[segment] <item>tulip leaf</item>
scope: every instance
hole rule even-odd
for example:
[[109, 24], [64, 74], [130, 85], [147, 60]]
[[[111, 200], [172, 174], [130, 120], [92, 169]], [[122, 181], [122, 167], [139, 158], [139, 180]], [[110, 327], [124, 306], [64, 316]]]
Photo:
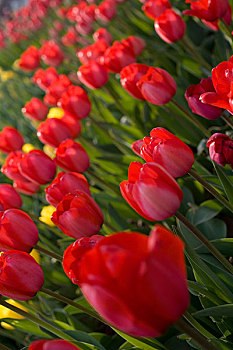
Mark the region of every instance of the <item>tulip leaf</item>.
[[[19, 319], [21, 320], [15, 319], [16, 320], [6, 318], [4, 321], [5, 322], [9, 324], [15, 328], [20, 330], [28, 334], [32, 334], [40, 337], [47, 338], [49, 339], [50, 337], [47, 333], [42, 331], [42, 328], [37, 325], [26, 319]], [[1, 323], [3, 320], [2, 318]]]
[[217, 174], [220, 181], [224, 189], [230, 203], [233, 204], [233, 184], [230, 180], [228, 176], [227, 176], [225, 172], [220, 166], [215, 163], [213, 163]]
[[204, 309], [194, 313], [193, 315], [196, 317], [216, 316], [225, 317], [233, 317], [233, 304], [223, 304], [225, 305], [220, 305], [213, 307]]
[[[212, 244], [224, 255], [228, 257], [232, 256], [233, 248], [233, 238], [222, 238], [224, 239], [219, 239], [211, 241]], [[199, 247], [195, 250], [199, 253], [208, 253], [208, 251], [206, 247], [202, 246], [200, 247]]]
[[[77, 345], [80, 346], [78, 347], [83, 346], [83, 342], [85, 344], [94, 346], [94, 348], [101, 350], [106, 350], [106, 348], [99, 343], [94, 337], [86, 333], [86, 332], [74, 330], [64, 330], [66, 331], [62, 331], [67, 334], [76, 340], [77, 340]], [[84, 349], [85, 350], [85, 346]]]

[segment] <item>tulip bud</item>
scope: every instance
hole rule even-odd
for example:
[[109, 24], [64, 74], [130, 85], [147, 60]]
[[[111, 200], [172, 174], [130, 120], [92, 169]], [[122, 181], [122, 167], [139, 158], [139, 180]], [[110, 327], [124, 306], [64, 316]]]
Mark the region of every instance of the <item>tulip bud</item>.
[[100, 20], [105, 23], [108, 23], [111, 19], [115, 17], [116, 13], [116, 5], [115, 1], [111, 0], [103, 0], [99, 6], [97, 8], [95, 12], [96, 14], [96, 18]]
[[25, 181], [15, 180], [13, 184], [13, 187], [19, 192], [30, 196], [38, 192], [40, 188], [40, 184], [33, 182], [29, 181], [28, 182], [26, 178]]
[[20, 208], [22, 205], [22, 201], [21, 197], [11, 185], [7, 184], [0, 184], [0, 203], [2, 206], [4, 211], [5, 210], [12, 208]]
[[146, 45], [145, 41], [139, 37], [135, 36], [131, 36], [121, 41], [122, 44], [127, 45], [131, 48], [135, 56], [137, 56], [141, 54], [144, 49]]
[[103, 86], [107, 83], [108, 79], [108, 74], [106, 69], [96, 61], [91, 61], [80, 67], [77, 73], [79, 79], [83, 84], [92, 89], [96, 89], [101, 87]]
[[24, 140], [22, 136], [18, 130], [12, 127], [4, 127], [0, 133], [0, 150], [7, 153], [14, 151], [16, 151], [21, 149], [24, 143]]
[[167, 9], [171, 8], [171, 5], [169, 1], [167, 0], [149, 0], [147, 1], [146, 1], [142, 8], [146, 16], [154, 20], [159, 16]]
[[71, 343], [65, 340], [56, 339], [54, 340], [39, 340], [35, 341], [29, 346], [28, 350], [81, 350]]
[[120, 73], [121, 79], [120, 81], [123, 88], [125, 88], [128, 93], [134, 97], [141, 100], [145, 100], [137, 85], [137, 84], [141, 77], [145, 75], [147, 72], [149, 68], [149, 66], [143, 64], [133, 63], [123, 68]]
[[130, 46], [117, 41], [115, 41], [113, 45], [106, 50], [103, 57], [101, 57], [100, 62], [102, 64], [110, 71], [116, 73], [120, 73], [121, 70], [126, 66], [130, 64], [135, 62], [135, 55], [133, 50]]
[[27, 181], [27, 180], [21, 173], [19, 169], [19, 164], [21, 161], [24, 155], [25, 154], [21, 151], [15, 151], [17, 152], [12, 152], [6, 157], [5, 162], [1, 169], [1, 171], [4, 175], [13, 180], [20, 181]]
[[61, 118], [61, 120], [62, 122], [66, 124], [66, 125], [69, 129], [71, 134], [71, 137], [74, 139], [79, 135], [81, 134], [82, 128], [81, 122], [75, 117], [67, 113]]
[[30, 101], [25, 104], [25, 105], [22, 109], [22, 113], [28, 118], [34, 120], [40, 121], [46, 118], [46, 117], [48, 113], [48, 107], [39, 99], [35, 97], [33, 97]]
[[43, 285], [44, 281], [43, 272], [41, 268], [34, 259], [27, 253], [16, 250], [12, 250], [1, 254], [0, 257], [0, 294], [13, 299], [18, 300], [28, 300], [33, 298]]
[[100, 40], [105, 40], [105, 42], [109, 45], [110, 45], [113, 39], [112, 40], [112, 36], [109, 31], [105, 28], [100, 28], [94, 32], [93, 37], [94, 41], [96, 42]]
[[32, 81], [36, 84], [43, 90], [46, 92], [47, 90], [50, 86], [59, 76], [59, 75], [54, 67], [50, 67], [46, 69], [38, 69], [35, 73], [32, 79]]
[[77, 86], [72, 86], [67, 89], [67, 91], [63, 93], [59, 101], [58, 102], [58, 106], [64, 109], [64, 111], [74, 116], [79, 119], [82, 119], [87, 117], [90, 112], [91, 108], [91, 103], [86, 92], [81, 88]]
[[209, 147], [209, 154], [211, 159], [218, 164], [222, 166], [224, 166], [228, 163], [233, 169], [233, 140], [225, 134], [216, 133], [211, 136], [207, 142], [207, 147]]
[[36, 47], [32, 46], [31, 46], [24, 52], [23, 52], [20, 58], [19, 63], [20, 68], [21, 68], [27, 71], [32, 71], [37, 68], [40, 64], [40, 58], [39, 51]]
[[52, 41], [48, 41], [44, 43], [40, 50], [41, 58], [43, 60], [45, 64], [56, 67], [60, 66], [63, 61], [64, 57], [64, 56], [61, 50], [57, 44], [54, 42]]
[[58, 205], [56, 209], [51, 218], [55, 225], [61, 229], [63, 233], [69, 236], [77, 239], [82, 237], [91, 236], [98, 233], [103, 223], [104, 218], [101, 210], [92, 198], [84, 192], [79, 191], [75, 190], [72, 194], [68, 194], [64, 196], [62, 200]]
[[206, 1], [200, 0], [196, 0], [194, 1], [190, 0], [186, 2], [192, 3], [191, 4], [191, 8], [192, 9], [183, 11], [183, 14], [193, 16], [209, 21], [214, 21], [219, 18], [222, 18], [225, 14], [228, 8], [228, 0], [210, 0]]
[[45, 188], [46, 198], [46, 199], [52, 206], [56, 207], [66, 194], [72, 193], [76, 190], [84, 192], [88, 194], [89, 195], [91, 195], [88, 183], [85, 177], [81, 174], [74, 172], [70, 172], [66, 173], [61, 171], [49, 186]]
[[171, 9], [167, 9], [167, 10], [163, 12], [160, 16], [155, 19], [155, 23], [154, 24], [156, 33], [160, 36], [160, 38], [166, 42], [167, 43], [171, 43], [175, 42], [183, 37], [185, 33], [185, 29], [186, 27], [185, 23], [180, 15], [178, 15], [175, 11]]
[[128, 177], [128, 181], [123, 181], [120, 185], [120, 189], [123, 197], [134, 210], [147, 220], [154, 221], [161, 221], [173, 216], [178, 209], [183, 199], [183, 194], [175, 179], [162, 167], [155, 163], [149, 163], [143, 164], [139, 162], [132, 162], [129, 167]]
[[37, 129], [37, 135], [39, 139], [42, 143], [50, 145], [52, 147], [57, 148], [61, 142], [72, 137], [72, 136], [71, 132], [69, 128], [61, 119], [54, 118], [50, 118], [45, 121], [41, 123]]

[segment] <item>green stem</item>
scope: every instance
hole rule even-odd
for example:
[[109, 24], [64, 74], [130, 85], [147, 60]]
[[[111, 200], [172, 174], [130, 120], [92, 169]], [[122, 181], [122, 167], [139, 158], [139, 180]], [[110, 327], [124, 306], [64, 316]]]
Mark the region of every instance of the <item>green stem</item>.
[[113, 233], [118, 231], [110, 224], [110, 223], [105, 220], [104, 221], [104, 225], [109, 228], [109, 229], [113, 231]]
[[184, 37], [181, 40], [185, 48], [186, 49], [191, 53], [193, 57], [195, 57], [196, 60], [198, 64], [200, 64], [209, 71], [211, 71], [212, 68], [205, 60], [197, 51], [195, 47], [193, 46], [188, 38]]
[[187, 310], [183, 315], [185, 319], [196, 329], [204, 336], [208, 338], [217, 338], [214, 335], [209, 332], [197, 321], [196, 320]]
[[0, 305], [2, 305], [7, 308], [17, 313], [25, 318], [26, 318], [39, 326], [47, 330], [60, 338], [74, 343], [75, 341], [74, 339], [67, 334], [65, 333], [61, 330], [47, 322], [37, 317], [22, 310], [17, 307], [10, 304], [3, 300], [0, 300]]
[[203, 244], [215, 257], [215, 258], [219, 260], [219, 261], [225, 268], [227, 270], [232, 274], [233, 274], [233, 267], [230, 263], [209, 241], [190, 221], [178, 211], [177, 211], [174, 216], [180, 221], [197, 237]]
[[172, 98], [170, 102], [171, 102], [179, 109], [185, 114], [187, 115], [190, 120], [197, 128], [201, 130], [204, 135], [209, 138], [211, 135], [209, 131], [197, 120], [194, 116], [181, 105], [176, 101], [173, 99]]
[[198, 331], [194, 328], [189, 325], [184, 319], [181, 319], [174, 324], [175, 328], [176, 328], [183, 333], [187, 334], [197, 345], [201, 347], [202, 350], [217, 350], [217, 348], [211, 344], [207, 338], [205, 337]]
[[192, 169], [189, 171], [189, 175], [193, 177], [196, 180], [210, 193], [221, 203], [228, 209], [233, 213], [233, 205], [224, 197], [212, 186], [205, 180]]
[[46, 288], [42, 287], [39, 291], [50, 296], [64, 303], [72, 306], [89, 315], [99, 320], [100, 321], [105, 323], [100, 317], [98, 314], [91, 310], [77, 303], [72, 300], [61, 295]]
[[221, 117], [233, 130], [233, 122], [229, 116], [225, 115], [222, 114]]
[[51, 257], [57, 259], [55, 260], [61, 261], [63, 260], [62, 256], [59, 255], [44, 248], [37, 244], [34, 248], [43, 253], [44, 254], [45, 254]]
[[114, 188], [114, 187], [107, 183], [102, 179], [98, 176], [93, 173], [89, 168], [86, 172], [88, 174], [95, 179], [100, 183], [104, 185], [104, 186], [108, 188], [116, 194], [119, 195], [119, 191]]
[[223, 31], [224, 35], [226, 31], [227, 35], [231, 41], [232, 43], [232, 36], [231, 31], [228, 26], [222, 18], [219, 19], [221, 24], [225, 31], [224, 33]]

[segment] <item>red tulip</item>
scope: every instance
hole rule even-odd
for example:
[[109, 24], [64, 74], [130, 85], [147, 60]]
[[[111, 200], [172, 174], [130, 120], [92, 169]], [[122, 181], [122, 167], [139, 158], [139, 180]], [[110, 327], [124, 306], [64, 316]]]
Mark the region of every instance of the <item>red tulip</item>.
[[185, 10], [182, 14], [193, 16], [209, 21], [214, 21], [219, 18], [222, 18], [225, 14], [228, 8], [228, 0], [194, 0], [196, 1], [190, 0], [186, 0], [186, 3], [190, 3], [191, 5], [191, 9], [189, 10]]
[[54, 177], [56, 173], [56, 166], [52, 159], [48, 156], [42, 151], [38, 150], [33, 150], [29, 152], [24, 154], [19, 164], [19, 169], [22, 175], [28, 180], [32, 182], [34, 182], [38, 184], [46, 184], [51, 181]]
[[100, 58], [100, 63], [104, 65], [109, 71], [116, 73], [120, 73], [121, 69], [130, 64], [135, 62], [135, 55], [133, 50], [130, 46], [117, 41], [115, 41], [113, 45], [106, 50], [103, 57]]
[[144, 40], [139, 37], [135, 36], [131, 36], [121, 41], [122, 44], [130, 47], [132, 50], [135, 56], [137, 56], [141, 54], [144, 49], [146, 45]]
[[21, 151], [15, 151], [17, 152], [12, 152], [9, 154], [5, 160], [5, 162], [1, 169], [1, 172], [9, 178], [13, 180], [22, 181], [28, 180], [21, 174], [21, 173], [19, 169], [19, 164], [21, 161], [23, 157], [24, 153]]
[[183, 198], [183, 193], [175, 180], [165, 169], [158, 164], [154, 163], [149, 163], [143, 164], [139, 162], [132, 162], [129, 167], [128, 180], [124, 181], [120, 184], [121, 194], [131, 207], [144, 218], [151, 221], [161, 221], [173, 216], [178, 209]]
[[233, 169], [233, 140], [225, 134], [215, 133], [209, 139], [207, 143], [207, 147], [209, 147], [209, 154], [211, 159], [216, 163], [222, 166], [224, 166], [228, 163]]
[[22, 113], [28, 118], [34, 120], [40, 121], [46, 118], [46, 117], [48, 113], [48, 107], [39, 99], [35, 97], [33, 97], [30, 101], [25, 104], [25, 105], [22, 109]]
[[96, 42], [100, 40], [104, 40], [108, 45], [110, 45], [113, 39], [112, 40], [112, 36], [109, 31], [105, 28], [100, 28], [94, 32], [93, 37], [94, 41]]
[[60, 66], [62, 64], [64, 57], [64, 56], [60, 48], [59, 47], [55, 42], [51, 41], [48, 41], [44, 43], [40, 50], [41, 58], [43, 60], [45, 64], [56, 67]]
[[146, 1], [142, 8], [146, 16], [154, 20], [159, 16], [167, 9], [171, 8], [171, 5], [169, 1], [167, 0], [149, 0], [147, 1]]
[[[13, 187], [19, 192], [28, 195], [32, 195], [38, 192], [40, 188], [40, 184], [33, 182], [29, 181], [25, 181], [15, 180], [13, 184]], [[27, 180], [26, 178], [25, 180]]]
[[42, 143], [47, 144], [53, 147], [57, 148], [61, 142], [72, 137], [72, 136], [71, 132], [69, 128], [61, 119], [55, 118], [50, 118], [45, 121], [41, 123], [37, 129], [37, 135], [39, 139]]
[[69, 78], [65, 75], [59, 75], [58, 79], [54, 80], [50, 86], [49, 86], [47, 95], [45, 95], [44, 100], [46, 103], [48, 102], [48, 98], [47, 100], [48, 96], [51, 103], [49, 103], [48, 104], [55, 105], [55, 107], [58, 101], [61, 97], [64, 92], [71, 86], [73, 86]]
[[74, 284], [78, 284], [77, 275], [77, 273], [79, 265], [81, 259], [84, 254], [95, 246], [99, 241], [103, 239], [103, 236], [98, 235], [94, 235], [90, 237], [83, 237], [76, 241], [67, 248], [64, 253], [63, 258], [63, 267], [64, 271], [69, 278], [71, 279]]
[[151, 337], [160, 336], [170, 325], [178, 320], [188, 307], [189, 301], [184, 254], [184, 243], [169, 230], [157, 224], [148, 237], [137, 232], [121, 232], [104, 238], [82, 256], [78, 265], [78, 269], [74, 271], [80, 287], [85, 297], [88, 301], [107, 322], [126, 333], [138, 337]]
[[116, 5], [115, 1], [111, 0], [103, 0], [97, 8], [95, 12], [96, 14], [96, 18], [106, 23], [108, 23], [111, 19], [115, 17], [116, 13]]
[[75, 117], [66, 113], [61, 119], [63, 123], [67, 124], [66, 125], [69, 129], [71, 133], [71, 137], [74, 138], [81, 134], [82, 128], [81, 122]]
[[101, 87], [103, 86], [107, 83], [108, 79], [108, 74], [106, 69], [96, 61], [91, 61], [80, 67], [77, 73], [79, 79], [83, 84], [92, 89], [96, 89]]
[[0, 185], [0, 203], [4, 211], [5, 210], [12, 208], [20, 208], [22, 205], [22, 201], [21, 197], [11, 185], [2, 183]]
[[4, 127], [0, 133], [0, 150], [7, 153], [14, 151], [16, 151], [21, 149], [24, 143], [24, 140], [22, 136], [18, 130], [12, 127]]
[[61, 171], [49, 186], [45, 188], [46, 198], [46, 199], [52, 206], [56, 207], [66, 194], [72, 193], [76, 190], [84, 192], [88, 194], [89, 195], [91, 195], [88, 183], [85, 177], [81, 174], [74, 172], [70, 172], [66, 173]]
[[87, 46], [80, 50], [78, 50], [76, 54], [81, 63], [84, 64], [88, 63], [90, 61], [96, 60], [99, 56], [103, 55], [106, 50], [108, 47], [108, 45], [106, 41], [102, 39], [103, 40], [98, 40], [98, 41], [91, 45]]
[[222, 112], [222, 109], [203, 103], [200, 100], [200, 96], [205, 93], [208, 92], [215, 92], [211, 77], [205, 79], [201, 79], [200, 83], [196, 85], [192, 85], [187, 88], [185, 95], [185, 97], [187, 101], [192, 112], [197, 114], [207, 119], [211, 120], [219, 118]]
[[24, 251], [29, 253], [36, 244], [39, 238], [38, 231], [37, 227], [28, 215], [22, 211], [18, 209], [9, 209], [0, 213], [0, 251], [17, 250]]
[[28, 350], [80, 350], [76, 346], [69, 342], [65, 340], [57, 339], [53, 339], [55, 340], [39, 340], [35, 341], [29, 346]]
[[73, 46], [77, 44], [79, 37], [75, 29], [76, 28], [70, 27], [69, 27], [67, 32], [66, 33], [62, 38], [62, 41], [63, 45], [68, 46]]
[[63, 169], [68, 171], [72, 171], [80, 173], [84, 172], [89, 168], [90, 164], [89, 156], [88, 155], [82, 146], [78, 143], [70, 139], [71, 140], [66, 140], [61, 143], [58, 148], [57, 148], [55, 161], [57, 165], [58, 166]]
[[186, 27], [185, 23], [180, 15], [178, 15], [175, 11], [171, 9], [168, 9], [162, 13], [159, 17], [156, 17], [155, 22], [154, 24], [156, 33], [160, 36], [160, 38], [166, 42], [167, 43], [171, 43], [175, 42], [180, 39], [184, 36]]
[[139, 88], [138, 88], [137, 84], [141, 77], [145, 75], [147, 72], [149, 68], [149, 66], [143, 64], [133, 63], [123, 68], [120, 73], [121, 79], [120, 81], [123, 88], [125, 88], [129, 94], [136, 98], [141, 100], [145, 100], [145, 99], [141, 93]]
[[41, 268], [38, 264], [28, 253], [16, 250], [12, 250], [1, 254], [0, 257], [0, 294], [12, 299], [19, 300], [27, 300], [32, 299], [42, 286], [44, 282], [43, 272]]
[[[202, 21], [206, 26], [215, 31], [218, 31], [219, 29], [219, 22], [221, 19], [220, 20], [219, 18], [214, 21], [209, 21], [202, 19]], [[224, 16], [220, 18], [229, 26], [231, 24], [232, 20], [232, 10], [230, 5], [228, 2], [228, 7], [226, 12]]]
[[52, 215], [51, 219], [55, 225], [61, 229], [63, 233], [69, 236], [77, 239], [83, 237], [90, 236], [94, 235], [98, 233], [103, 223], [104, 218], [101, 210], [95, 202], [89, 195], [84, 192], [79, 191], [75, 190], [72, 194], [68, 194], [64, 196], [62, 200], [58, 205], [56, 211]]
[[58, 106], [64, 109], [64, 111], [78, 118], [78, 119], [82, 119], [87, 117], [91, 110], [91, 103], [86, 92], [81, 88], [78, 86], [72, 86], [68, 88], [66, 92], [64, 92], [58, 102]]
[[52, 83], [59, 77], [59, 75], [54, 67], [50, 67], [46, 69], [38, 69], [35, 73], [32, 79], [33, 82], [39, 86], [42, 90], [47, 91], [47, 90]]
[[177, 86], [175, 81], [169, 73], [163, 69], [159, 68], [150, 67], [147, 71], [147, 73], [141, 77], [137, 84], [138, 87], [143, 97], [148, 101], [153, 104], [158, 105], [162, 105], [168, 103], [176, 93]]
[[20, 68], [21, 68], [27, 71], [32, 71], [37, 68], [40, 64], [40, 58], [39, 51], [36, 47], [32, 46], [31, 46], [24, 52], [23, 52], [20, 58], [19, 63]]
[[183, 142], [177, 137], [162, 127], [158, 127], [153, 129], [150, 133], [150, 137], [146, 137], [142, 140], [137, 141], [132, 144], [132, 148], [135, 153], [142, 157], [145, 161], [150, 162], [154, 162], [160, 165], [169, 173], [174, 177], [179, 177], [187, 174], [190, 170], [194, 162], [194, 156], [192, 150]]

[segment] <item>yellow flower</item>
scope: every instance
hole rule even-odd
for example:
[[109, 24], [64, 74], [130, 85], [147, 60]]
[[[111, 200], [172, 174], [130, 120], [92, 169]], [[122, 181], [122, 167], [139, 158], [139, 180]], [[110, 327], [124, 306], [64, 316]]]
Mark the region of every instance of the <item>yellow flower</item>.
[[[13, 311], [1, 305], [0, 306], [0, 319], [6, 318], [15, 319], [24, 319], [24, 317]], [[12, 305], [19, 308], [24, 311], [28, 311], [27, 309], [13, 299], [8, 299], [7, 302]], [[6, 329], [12, 330], [14, 327], [10, 325], [5, 322], [1, 322], [1, 326]]]
[[52, 159], [56, 158], [55, 157], [55, 149], [52, 147], [48, 145], [46, 145], [43, 147], [43, 151]]
[[56, 209], [56, 208], [50, 205], [48, 206], [43, 207], [42, 211], [41, 212], [41, 217], [40, 215], [39, 220], [45, 223], [49, 226], [55, 226], [53, 222], [51, 220], [51, 216]]
[[23, 145], [22, 150], [22, 151], [26, 153], [30, 152], [30, 151], [35, 149], [35, 148], [32, 144], [28, 143], [27, 143]]
[[51, 107], [47, 116], [47, 118], [56, 118], [60, 119], [62, 118], [64, 114], [64, 110], [62, 108], [54, 107], [52, 109]]
[[36, 261], [39, 265], [40, 263], [40, 259], [41, 261], [40, 256], [39, 252], [35, 249], [33, 249], [30, 254]]

